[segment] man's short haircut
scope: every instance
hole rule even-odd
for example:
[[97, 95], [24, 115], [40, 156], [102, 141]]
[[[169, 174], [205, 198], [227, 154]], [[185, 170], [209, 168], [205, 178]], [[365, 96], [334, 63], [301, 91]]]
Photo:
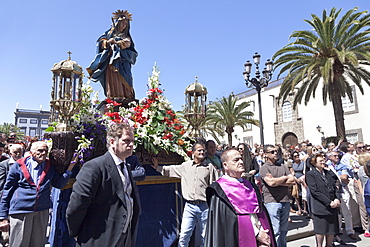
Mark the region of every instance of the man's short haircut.
[[226, 150], [221, 154], [221, 159], [222, 163], [226, 162], [228, 158], [228, 153], [232, 151], [237, 151], [239, 154], [239, 151], [235, 148], [231, 148]]
[[23, 146], [20, 144], [13, 144], [9, 146], [9, 151], [12, 152], [14, 151], [12, 150], [19, 149], [19, 148], [23, 151], [24, 150]]
[[268, 148], [275, 148], [275, 146], [271, 144], [268, 144], [264, 145], [263, 150], [265, 154], [268, 150]]
[[117, 141], [120, 137], [121, 139], [124, 130], [129, 131], [133, 131], [131, 126], [127, 123], [117, 123], [119, 124], [114, 124], [109, 127], [107, 131], [107, 146], [108, 150], [110, 148], [110, 144], [109, 140], [112, 139], [116, 140]]
[[349, 152], [348, 151], [349, 146], [347, 142], [344, 142], [340, 144], [339, 149], [341, 151], [345, 153]]
[[194, 153], [196, 150], [196, 146], [198, 145], [202, 145], [204, 148], [205, 146], [204, 142], [195, 142], [192, 147], [192, 152]]
[[327, 152], [326, 155], [328, 157], [332, 156], [339, 153], [338, 151], [329, 151], [331, 152]]
[[364, 143], [360, 141], [356, 141], [354, 144], [354, 147], [357, 148], [357, 145], [360, 144], [364, 144]]
[[35, 141], [37, 142], [33, 142], [30, 149], [31, 152], [36, 152], [37, 150], [37, 146], [42, 144], [43, 146], [45, 144], [46, 146], [46, 143], [42, 141]]
[[216, 145], [215, 141], [211, 140], [208, 140], [207, 142], [206, 140], [205, 147], [207, 150], [209, 143], [215, 143]]

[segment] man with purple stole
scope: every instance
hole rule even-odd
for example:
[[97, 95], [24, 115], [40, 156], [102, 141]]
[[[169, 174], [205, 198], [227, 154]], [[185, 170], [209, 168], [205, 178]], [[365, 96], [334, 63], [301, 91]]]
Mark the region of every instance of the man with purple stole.
[[276, 247], [276, 245], [270, 220], [267, 211], [262, 203], [261, 196], [257, 187], [241, 177], [244, 171], [244, 167], [242, 157], [236, 149], [229, 149], [222, 153], [221, 158], [225, 173], [224, 175], [206, 189], [207, 202], [209, 206], [209, 212], [204, 246], [209, 247], [233, 246], [246, 247], [269, 246]]

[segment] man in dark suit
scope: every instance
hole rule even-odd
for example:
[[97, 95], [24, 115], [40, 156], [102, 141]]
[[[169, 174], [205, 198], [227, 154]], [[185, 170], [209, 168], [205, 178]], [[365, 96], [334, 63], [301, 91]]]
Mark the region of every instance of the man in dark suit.
[[107, 135], [107, 143], [108, 151], [107, 153], [84, 164], [76, 179], [66, 213], [68, 227], [71, 237], [77, 237], [77, 246], [135, 246], [135, 241], [140, 207], [138, 203], [138, 191], [131, 174], [130, 169], [125, 159], [132, 154], [133, 148], [134, 136], [130, 126], [124, 123], [112, 125], [109, 129]]

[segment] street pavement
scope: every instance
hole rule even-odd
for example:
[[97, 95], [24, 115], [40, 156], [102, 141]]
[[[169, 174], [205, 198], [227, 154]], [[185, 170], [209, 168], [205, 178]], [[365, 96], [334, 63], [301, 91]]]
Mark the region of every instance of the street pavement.
[[[315, 247], [316, 245], [315, 238], [315, 234], [313, 230], [313, 224], [312, 220], [306, 216], [299, 216], [294, 213], [290, 213], [290, 217], [292, 221], [288, 226], [287, 242], [287, 247]], [[348, 245], [341, 245], [335, 241], [335, 246], [360, 247], [370, 247], [370, 238], [365, 237], [361, 234], [356, 233], [361, 240], [357, 241], [350, 239], [345, 233], [339, 237]]]
[[[315, 234], [313, 230], [313, 220], [306, 216], [299, 216], [294, 213], [290, 213], [290, 217], [292, 221], [288, 226], [287, 242], [287, 247], [315, 247], [316, 245], [315, 238]], [[340, 246], [341, 247], [370, 247], [370, 238], [363, 237], [363, 234], [357, 234], [361, 240], [359, 241], [355, 241], [351, 239], [344, 233], [341, 237], [343, 241], [347, 243], [347, 245], [341, 245], [338, 243], [334, 243], [336, 247]], [[49, 247], [50, 245], [46, 243], [45, 247]]]

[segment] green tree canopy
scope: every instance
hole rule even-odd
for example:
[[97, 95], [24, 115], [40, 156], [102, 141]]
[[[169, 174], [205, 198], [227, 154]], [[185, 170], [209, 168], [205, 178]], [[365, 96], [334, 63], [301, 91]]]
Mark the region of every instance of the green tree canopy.
[[358, 12], [358, 8], [351, 9], [339, 18], [340, 11], [333, 7], [328, 15], [324, 9], [321, 19], [312, 13], [312, 20], [305, 20], [313, 29], [306, 31], [294, 31], [290, 37], [296, 39], [276, 52], [273, 58], [275, 61], [275, 69], [281, 67], [279, 76], [286, 72], [288, 73], [280, 89], [280, 95], [282, 102], [297, 87], [293, 104], [294, 107], [303, 100], [306, 105], [312, 97], [315, 98], [315, 93], [318, 87], [322, 88], [323, 101], [325, 105], [329, 99], [332, 103], [334, 111], [336, 129], [338, 137], [345, 137], [344, 114], [342, 104], [342, 97], [347, 95], [353, 102], [353, 97], [351, 91], [351, 83], [354, 83], [363, 95], [362, 79], [366, 84], [370, 85], [369, 60], [370, 62], [370, 41], [369, 32], [370, 16], [367, 11]]
[[258, 120], [253, 119], [253, 112], [245, 110], [250, 104], [250, 102], [242, 102], [239, 104], [237, 104], [238, 97], [231, 94], [227, 97], [228, 98], [224, 97], [220, 100], [213, 102], [209, 107], [208, 112], [207, 110], [206, 125], [208, 130], [215, 133], [222, 133], [223, 131], [227, 133], [229, 146], [232, 146], [232, 134], [236, 126], [239, 126], [243, 128], [244, 131], [248, 124], [252, 124], [258, 126], [259, 124]]
[[25, 134], [21, 131], [19, 127], [11, 123], [5, 123], [5, 122], [2, 124], [0, 124], [0, 133], [2, 133], [6, 134], [9, 138], [9, 134], [14, 132], [17, 135], [17, 139], [21, 139], [24, 135]]

